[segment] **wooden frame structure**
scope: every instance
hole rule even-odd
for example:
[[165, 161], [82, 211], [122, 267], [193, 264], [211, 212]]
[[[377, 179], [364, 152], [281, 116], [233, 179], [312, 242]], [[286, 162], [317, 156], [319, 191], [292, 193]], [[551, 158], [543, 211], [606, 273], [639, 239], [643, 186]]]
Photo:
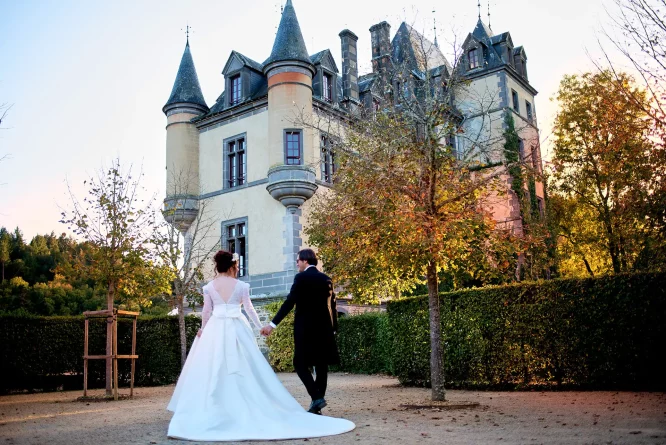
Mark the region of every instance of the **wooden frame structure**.
[[[99, 359], [105, 360], [109, 358], [113, 359], [113, 382], [114, 400], [118, 400], [118, 359], [131, 359], [130, 390], [130, 397], [133, 397], [133, 392], [135, 368], [135, 360], [139, 357], [136, 354], [136, 343], [137, 321], [140, 312], [133, 312], [115, 309], [112, 310], [92, 311], [84, 312], [85, 319], [84, 338], [84, 383], [83, 396], [87, 398], [88, 372], [88, 360]], [[106, 318], [108, 323], [112, 323], [112, 355], [88, 355], [89, 323], [89, 318]], [[132, 339], [132, 350], [130, 355], [118, 355], [118, 317], [124, 317], [133, 318]]]

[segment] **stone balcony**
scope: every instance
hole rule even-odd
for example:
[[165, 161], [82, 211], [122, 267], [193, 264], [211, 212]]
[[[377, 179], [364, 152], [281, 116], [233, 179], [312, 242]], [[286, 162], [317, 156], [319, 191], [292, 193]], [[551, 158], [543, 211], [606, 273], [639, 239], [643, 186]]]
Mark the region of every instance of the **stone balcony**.
[[164, 208], [162, 211], [163, 216], [168, 223], [174, 226], [183, 233], [187, 231], [198, 215], [199, 210], [198, 197], [191, 195], [183, 195], [179, 196], [172, 196], [164, 199]]
[[295, 213], [298, 208], [307, 200], [313, 196], [318, 187], [315, 182], [315, 173], [313, 169], [309, 167], [300, 165], [279, 165], [270, 168], [268, 172], [268, 184], [266, 188], [272, 197], [284, 205], [291, 213]]

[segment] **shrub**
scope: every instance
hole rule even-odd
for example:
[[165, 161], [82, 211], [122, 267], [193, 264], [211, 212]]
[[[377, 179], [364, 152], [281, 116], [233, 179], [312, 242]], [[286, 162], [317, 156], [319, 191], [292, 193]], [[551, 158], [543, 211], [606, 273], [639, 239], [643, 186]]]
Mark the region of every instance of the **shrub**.
[[[293, 333], [293, 326], [294, 318], [292, 310], [280, 323], [277, 327], [266, 340], [266, 343], [269, 348], [269, 361], [271, 365], [276, 372], [294, 372], [293, 361], [293, 350], [294, 346]], [[274, 302], [266, 305], [266, 310], [269, 312], [271, 320], [273, 318], [281, 306], [283, 302]]]
[[[536, 384], [559, 384], [598, 388], [664, 389], [663, 371], [665, 363], [663, 347], [666, 342], [666, 273], [609, 276], [595, 279], [570, 279], [459, 291], [441, 295], [443, 339], [445, 350], [445, 372], [447, 385], [469, 387], [517, 387]], [[429, 385], [428, 298], [418, 297], [388, 304], [389, 323], [392, 334], [393, 367], [402, 384]]]
[[[0, 360], [3, 364], [3, 378], [0, 382], [0, 391], [45, 389], [52, 390], [61, 387], [68, 389], [82, 388], [84, 320], [83, 316], [69, 317], [43, 317], [20, 315], [0, 315]], [[135, 385], [142, 386], [169, 384], [176, 381], [180, 372], [180, 353], [177, 318], [165, 317], [140, 317], [137, 326], [137, 353]], [[90, 321], [89, 353], [103, 355], [105, 350], [105, 319], [95, 319]], [[120, 319], [118, 330], [119, 354], [129, 354], [131, 350], [131, 320]], [[104, 387], [104, 360], [89, 360], [89, 387]], [[186, 317], [187, 336], [189, 348], [200, 325], [198, 317]], [[129, 385], [130, 360], [119, 360], [119, 379], [121, 385]]]
[[[335, 367], [334, 370], [358, 373], [390, 373], [392, 369], [390, 349], [390, 336], [388, 330], [388, 316], [384, 313], [369, 313], [366, 314], [340, 318], [337, 339], [341, 362], [339, 367]], [[274, 369], [279, 372], [293, 372], [293, 312], [286, 317], [267, 339], [267, 344], [269, 348], [269, 362]], [[270, 303], [266, 308], [272, 317], [276, 314], [282, 302]]]

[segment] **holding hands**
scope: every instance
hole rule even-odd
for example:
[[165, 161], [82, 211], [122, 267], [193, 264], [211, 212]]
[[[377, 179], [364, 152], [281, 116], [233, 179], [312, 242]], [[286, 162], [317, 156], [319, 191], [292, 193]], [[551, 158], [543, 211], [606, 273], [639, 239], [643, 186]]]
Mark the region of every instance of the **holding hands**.
[[270, 335], [274, 328], [273, 327], [269, 325], [265, 325], [265, 326], [261, 328], [260, 333], [262, 336], [267, 337]]

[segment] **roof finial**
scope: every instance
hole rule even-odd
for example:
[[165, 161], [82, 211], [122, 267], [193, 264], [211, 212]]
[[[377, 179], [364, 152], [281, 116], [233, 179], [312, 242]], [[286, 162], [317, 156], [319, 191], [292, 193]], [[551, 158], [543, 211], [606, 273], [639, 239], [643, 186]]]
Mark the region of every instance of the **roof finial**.
[[438, 49], [437, 34], [436, 23], [436, 19], [434, 16], [434, 15], [436, 11], [434, 10], [432, 11], [433, 15], [433, 21], [434, 39], [434, 44]]
[[190, 28], [188, 21], [185, 29], [186, 37], [186, 42], [188, 46], [189, 44], [189, 37], [191, 26]]
[[478, 19], [481, 20], [481, 5], [480, 0], [478, 0]]
[[491, 31], [492, 31], [492, 29], [490, 19], [490, 0], [488, 0], [488, 26]]

